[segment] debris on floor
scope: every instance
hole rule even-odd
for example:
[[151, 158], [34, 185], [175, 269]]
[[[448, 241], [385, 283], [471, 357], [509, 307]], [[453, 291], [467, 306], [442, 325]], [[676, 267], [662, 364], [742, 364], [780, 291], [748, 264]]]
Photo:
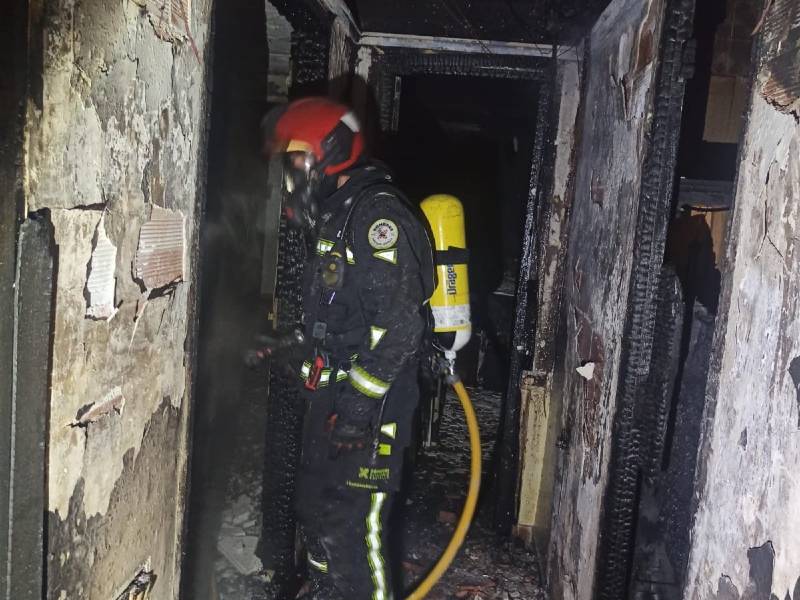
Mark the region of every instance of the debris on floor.
[[[265, 419], [258, 412], [263, 411], [266, 388], [257, 381], [249, 381], [243, 392], [247, 397], [232, 414], [237, 421], [234, 455], [231, 465], [224, 497], [224, 506], [216, 546], [218, 554], [214, 567], [214, 589], [216, 596], [213, 600], [268, 600], [264, 590], [267, 582], [262, 572], [262, 564], [256, 553], [262, 526], [262, 465], [264, 448], [262, 428]], [[254, 373], [247, 373], [250, 378], [254, 378]]]
[[253, 503], [254, 499], [242, 494], [232, 505], [225, 509], [216, 548], [241, 575], [250, 575], [259, 571], [262, 567], [261, 562], [256, 555], [259, 531], [256, 527], [260, 520], [256, 520]]
[[[407, 592], [423, 578], [438, 559], [448, 542], [458, 520], [465, 497], [469, 474], [469, 456], [466, 427], [458, 400], [448, 395], [442, 422], [440, 444], [417, 459], [405, 498], [396, 504], [402, 508], [402, 537], [397, 544], [403, 555], [395, 557]], [[271, 600], [264, 592], [266, 579], [256, 552], [262, 524], [261, 505], [262, 460], [264, 449], [263, 433], [258, 426], [264, 419], [256, 413], [264, 409], [263, 390], [255, 387], [244, 392], [249, 396], [246, 407], [232, 412], [239, 424], [236, 430], [236, 455], [231, 462], [217, 542], [218, 557], [215, 564], [214, 581], [216, 600]], [[540, 573], [536, 556], [519, 541], [497, 537], [492, 526], [490, 497], [484, 493], [478, 507], [478, 512], [465, 543], [448, 572], [427, 597], [431, 600], [543, 600], [547, 597], [540, 585]], [[481, 427], [485, 474], [491, 473], [490, 459], [499, 420], [501, 399], [499, 394], [478, 389], [470, 389]]]
[[241, 575], [250, 575], [257, 572], [261, 567], [261, 562], [255, 554], [256, 547], [258, 542], [258, 536], [246, 536], [243, 530], [234, 530], [231, 532], [223, 529], [217, 545], [218, 549], [223, 555], [236, 569]]
[[[438, 446], [417, 459], [405, 504], [403, 546], [406, 557], [403, 567], [404, 583], [409, 592], [436, 562], [449, 541], [465, 500], [469, 473], [468, 432], [458, 400], [450, 394], [445, 404]], [[481, 495], [476, 516], [464, 545], [448, 571], [427, 597], [431, 600], [459, 599], [470, 600], [543, 600], [547, 597], [540, 584], [541, 580], [537, 557], [518, 540], [499, 538], [494, 532], [491, 520], [491, 505], [485, 493]], [[469, 391], [480, 423], [484, 475], [491, 472], [490, 460], [500, 416], [501, 395], [472, 387]]]

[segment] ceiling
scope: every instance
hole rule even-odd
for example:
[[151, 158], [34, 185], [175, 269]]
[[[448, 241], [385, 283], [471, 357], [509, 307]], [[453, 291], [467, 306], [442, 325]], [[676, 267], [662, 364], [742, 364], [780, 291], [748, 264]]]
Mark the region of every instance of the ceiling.
[[545, 43], [552, 42], [556, 33], [560, 43], [573, 41], [595, 21], [610, 0], [363, 0], [346, 0], [362, 31], [506, 41]]
[[422, 76], [403, 76], [401, 101], [399, 118], [401, 122], [407, 119], [409, 112], [416, 114], [426, 113], [441, 126], [456, 124], [473, 124], [477, 129], [504, 135], [509, 131], [518, 131], [532, 125], [536, 113], [535, 109], [539, 84], [531, 81], [481, 77], [447, 76]]

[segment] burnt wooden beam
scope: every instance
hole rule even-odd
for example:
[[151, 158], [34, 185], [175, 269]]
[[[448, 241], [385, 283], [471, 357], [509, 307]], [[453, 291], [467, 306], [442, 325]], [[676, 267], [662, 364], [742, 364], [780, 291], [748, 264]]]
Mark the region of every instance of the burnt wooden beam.
[[27, 30], [28, 0], [10, 0], [0, 4], [0, 23], [6, 26], [0, 42], [0, 141], [0, 597], [4, 600], [12, 596], [10, 588], [9, 560], [10, 556], [9, 535], [12, 523], [9, 514], [11, 479], [13, 391], [14, 372], [12, 367], [14, 360], [15, 288], [18, 226], [22, 208], [21, 166], [22, 162], [24, 105], [27, 91]]
[[555, 150], [553, 140], [558, 112], [558, 103], [554, 101], [554, 91], [557, 73], [557, 62], [553, 56], [549, 70], [549, 76], [540, 88], [533, 148], [520, 266], [518, 277], [507, 390], [504, 397], [498, 443], [499, 465], [496, 481], [496, 500], [494, 520], [495, 528], [502, 533], [509, 533], [516, 519], [518, 506], [518, 488], [519, 444], [522, 371], [529, 368], [533, 357], [537, 310], [539, 253], [541, 244], [541, 226], [546, 208], [543, 201], [552, 187], [552, 173]]
[[653, 344], [658, 288], [671, 206], [686, 77], [684, 55], [694, 19], [694, 0], [672, 0], [667, 3], [662, 37], [652, 123], [647, 134], [649, 144], [643, 161], [627, 308], [623, 330], [618, 383], [616, 412], [614, 418], [608, 483], [606, 488], [595, 582], [595, 597], [599, 600], [616, 600], [627, 597], [635, 530], [636, 493], [640, 472], [640, 433], [636, 427], [635, 415], [645, 408], [640, 403], [639, 390], [648, 373]]
[[10, 450], [8, 499], [9, 521], [5, 599], [10, 600], [41, 600], [44, 588], [45, 530], [44, 516], [47, 509], [46, 485], [47, 437], [54, 314], [54, 286], [55, 250], [52, 225], [46, 212], [30, 215], [20, 228], [14, 313], [14, 355], [12, 365], [12, 387], [10, 419]]

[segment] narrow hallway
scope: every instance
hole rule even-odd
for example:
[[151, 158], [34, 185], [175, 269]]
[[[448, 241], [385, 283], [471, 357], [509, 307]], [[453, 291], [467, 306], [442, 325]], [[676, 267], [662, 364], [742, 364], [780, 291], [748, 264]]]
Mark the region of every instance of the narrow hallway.
[[[534, 551], [525, 547], [520, 540], [498, 535], [494, 528], [492, 510], [492, 474], [496, 461], [493, 457], [502, 401], [500, 394], [475, 388], [468, 388], [480, 424], [484, 466], [482, 493], [478, 511], [462, 549], [454, 564], [428, 598], [435, 600], [465, 599], [470, 600], [506, 600], [510, 599], [544, 600], [546, 596], [542, 586], [541, 566]], [[461, 408], [455, 395], [449, 392], [444, 408], [439, 446], [418, 456], [404, 511], [404, 534], [401, 546], [404, 552], [404, 580], [408, 588], [436, 562], [453, 532], [455, 522], [463, 506], [469, 474], [469, 457], [465, 445], [468, 433]]]
[[[215, 442], [237, 448], [231, 463], [217, 464], [207, 485], [222, 487], [221, 520], [196, 542], [213, 549], [213, 571], [197, 575], [210, 578], [205, 582], [213, 600], [267, 599], [264, 589], [270, 577], [262, 569], [257, 550], [262, 529], [263, 403], [266, 392], [262, 371], [248, 370], [244, 376], [241, 406], [227, 414], [225, 431]], [[469, 388], [481, 427], [484, 471], [484, 492], [478, 512], [461, 551], [451, 568], [428, 598], [432, 600], [506, 600], [511, 599], [542, 600], [547, 597], [541, 585], [541, 567], [533, 550], [526, 548], [521, 541], [499, 536], [493, 528], [491, 494], [492, 455], [499, 421], [501, 398], [499, 393]], [[395, 549], [403, 551], [398, 564], [407, 592], [435, 564], [452, 535], [455, 521], [462, 510], [468, 478], [469, 456], [464, 443], [467, 433], [462, 411], [454, 394], [448, 394], [442, 418], [440, 444], [417, 457], [404, 502], [396, 517], [403, 526], [402, 539], [394, 541]], [[196, 589], [202, 588], [203, 582], [198, 580]]]
[[[0, 600], [388, 600], [745, 600], [800, 599], [800, 201], [800, 4], [799, 0], [7, 0], [0, 3]], [[472, 444], [475, 429], [463, 385], [473, 397], [482, 445]], [[433, 567], [452, 538], [447, 567]]]

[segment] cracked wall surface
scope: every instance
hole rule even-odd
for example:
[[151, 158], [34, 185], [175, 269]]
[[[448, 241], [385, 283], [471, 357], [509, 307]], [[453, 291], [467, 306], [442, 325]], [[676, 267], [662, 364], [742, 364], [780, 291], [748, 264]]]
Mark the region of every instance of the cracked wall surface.
[[[759, 68], [750, 99], [750, 110], [742, 145], [733, 218], [725, 260], [724, 280], [708, 389], [697, 489], [698, 496], [685, 594], [686, 599], [800, 598], [800, 470], [800, 321], [798, 315], [800, 292], [800, 161], [800, 125], [796, 115], [773, 103], [765, 91], [774, 70], [768, 27], [760, 47]], [[788, 18], [774, 24], [797, 36], [798, 21]], [[776, 1], [767, 17], [770, 21], [792, 5]], [[795, 54], [793, 71], [800, 71], [800, 54]]]
[[[193, 1], [188, 21], [171, 40], [164, 39], [154, 3], [61, 0], [47, 3], [31, 2], [33, 54], [41, 55], [27, 112], [25, 173], [27, 210], [48, 210], [58, 251], [48, 450], [48, 598], [114, 599], [144, 564], [156, 574], [154, 598], [177, 598], [187, 450], [196, 249], [200, 199], [203, 190], [206, 119], [206, 51], [211, 0]], [[184, 219], [184, 230], [151, 228], [155, 262], [168, 255], [170, 268], [184, 271], [171, 283], [138, 275], [134, 264], [142, 227], [161, 208]], [[113, 261], [113, 279], [91, 275], [103, 257]], [[101, 286], [106, 301], [101, 310], [90, 309], [90, 292]], [[103, 256], [93, 255], [98, 240], [103, 240]], [[145, 284], [154, 281], [162, 286], [149, 290]], [[92, 420], [80, 418], [94, 409]]]
[[[570, 224], [569, 252], [565, 278], [566, 351], [563, 364], [564, 386], [554, 498], [553, 522], [548, 570], [554, 598], [583, 600], [592, 597], [603, 496], [606, 489], [612, 425], [616, 409], [622, 334], [626, 312], [647, 128], [652, 115], [657, 52], [665, 4], [659, 0], [616, 0], [610, 4], [590, 33], [586, 80], [579, 117], [574, 199]], [[591, 376], [583, 377], [575, 370], [592, 364]]]

